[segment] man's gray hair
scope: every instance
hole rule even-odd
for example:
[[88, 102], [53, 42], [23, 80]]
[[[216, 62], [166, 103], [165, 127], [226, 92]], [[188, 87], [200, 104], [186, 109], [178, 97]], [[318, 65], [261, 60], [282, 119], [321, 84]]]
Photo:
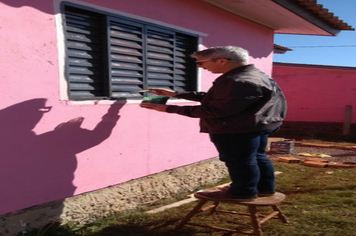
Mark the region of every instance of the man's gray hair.
[[217, 47], [213, 47], [200, 51], [196, 52], [191, 55], [193, 57], [201, 56], [201, 57], [213, 59], [214, 58], [224, 58], [229, 59], [242, 65], [247, 65], [249, 62], [249, 52], [246, 50], [240, 47], [234, 46], [215, 46]]

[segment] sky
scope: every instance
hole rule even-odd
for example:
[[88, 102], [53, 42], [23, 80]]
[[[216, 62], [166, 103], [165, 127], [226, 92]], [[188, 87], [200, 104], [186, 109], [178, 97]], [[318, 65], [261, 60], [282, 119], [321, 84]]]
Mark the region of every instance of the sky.
[[[274, 41], [275, 44], [292, 49], [292, 51], [288, 51], [284, 54], [274, 54], [274, 62], [295, 63], [302, 64], [323, 65], [356, 67], [356, 31], [340, 31], [340, 33], [336, 36], [321, 36], [299, 35], [294, 35], [276, 34]], [[341, 20], [349, 25], [356, 30], [356, 0], [317, 0], [317, 3], [322, 5]]]

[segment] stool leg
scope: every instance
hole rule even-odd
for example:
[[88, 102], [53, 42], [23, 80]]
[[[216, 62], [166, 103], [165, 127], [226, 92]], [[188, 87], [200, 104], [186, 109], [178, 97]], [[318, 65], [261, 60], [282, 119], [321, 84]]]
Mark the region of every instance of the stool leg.
[[216, 200], [213, 204], [214, 207], [210, 210], [210, 214], [211, 214], [215, 213], [217, 208], [219, 204], [218, 200], [217, 202]]
[[272, 205], [273, 210], [278, 212], [278, 218], [284, 223], [288, 223], [288, 221], [284, 214], [283, 214], [277, 205]]
[[203, 205], [207, 202], [207, 200], [201, 199], [195, 207], [189, 212], [177, 226], [175, 229], [179, 229], [185, 225], [190, 219], [191, 218], [196, 214], [200, 212], [199, 211]]
[[248, 206], [250, 214], [252, 226], [253, 226], [253, 231], [255, 236], [263, 236], [263, 235], [260, 222], [258, 217], [257, 212], [256, 206]]

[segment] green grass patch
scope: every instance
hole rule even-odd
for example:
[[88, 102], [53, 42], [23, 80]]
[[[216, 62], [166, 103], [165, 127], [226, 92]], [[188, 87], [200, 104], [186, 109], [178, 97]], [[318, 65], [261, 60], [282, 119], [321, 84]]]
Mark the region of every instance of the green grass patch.
[[[279, 205], [289, 221], [286, 225], [278, 220], [270, 220], [263, 224], [262, 228], [265, 236], [334, 236], [338, 235], [347, 236], [356, 236], [356, 181], [356, 169], [316, 168], [301, 165], [275, 162], [275, 170], [283, 173], [276, 176], [277, 180], [277, 190], [287, 195], [286, 200]], [[83, 226], [73, 225], [52, 225], [35, 236], [140, 236], [226, 236], [232, 233], [191, 226], [185, 226], [179, 230], [174, 229], [179, 222], [192, 208], [197, 202], [190, 203], [176, 208], [168, 209], [162, 212], [151, 214], [146, 213], [147, 210], [167, 204], [179, 199], [173, 199], [157, 204], [153, 207], [131, 211], [120, 212], [92, 224]], [[204, 212], [192, 218], [192, 221], [225, 227], [237, 228], [241, 230], [247, 230], [251, 228], [249, 218], [243, 216], [215, 214], [211, 215]], [[244, 207], [235, 205], [221, 204], [219, 209], [244, 211]]]

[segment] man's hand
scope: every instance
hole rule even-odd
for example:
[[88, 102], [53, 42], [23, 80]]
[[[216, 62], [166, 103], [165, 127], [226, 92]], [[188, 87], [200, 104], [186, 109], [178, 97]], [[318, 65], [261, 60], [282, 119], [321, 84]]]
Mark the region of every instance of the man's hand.
[[140, 106], [141, 107], [149, 109], [158, 111], [163, 112], [165, 112], [167, 107], [167, 105], [161, 104], [145, 103], [141, 103]]
[[164, 96], [172, 97], [177, 95], [177, 92], [171, 90], [158, 88], [151, 88], [147, 90], [154, 94]]

